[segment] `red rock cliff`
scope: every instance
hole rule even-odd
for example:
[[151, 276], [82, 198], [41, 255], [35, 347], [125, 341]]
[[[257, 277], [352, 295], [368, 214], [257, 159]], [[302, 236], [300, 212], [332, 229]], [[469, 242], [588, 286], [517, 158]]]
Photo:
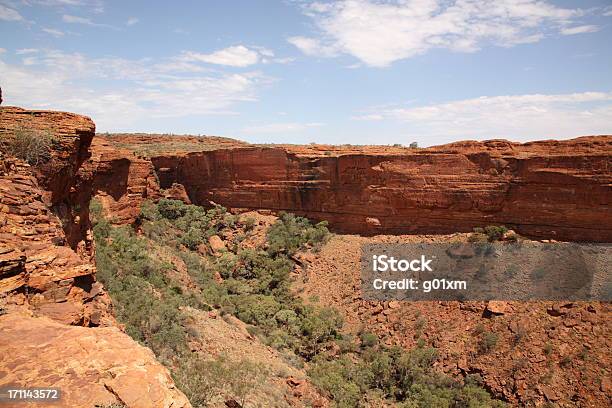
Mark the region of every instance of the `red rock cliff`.
[[[89, 146], [95, 131], [94, 123], [88, 118], [67, 113], [26, 110], [8, 107], [0, 109], [0, 339], [0, 387], [58, 387], [62, 391], [61, 407], [78, 407], [118, 404], [129, 407], [187, 408], [191, 406], [182, 392], [176, 389], [167, 369], [157, 362], [151, 351], [139, 345], [119, 329], [111, 315], [110, 299], [96, 278], [86, 237], [92, 173], [79, 168], [89, 157]], [[53, 138], [49, 159], [33, 167], [8, 154], [6, 146], [21, 131], [48, 132]], [[107, 326], [103, 327], [78, 327], [74, 326]]]
[[348, 148], [317, 146], [236, 147], [199, 152], [166, 154], [151, 157], [163, 189], [177, 182], [183, 185], [194, 203], [205, 205], [210, 201], [229, 207], [257, 209], [283, 210], [330, 222], [331, 227], [340, 232], [364, 234], [391, 233], [448, 233], [458, 231], [471, 231], [473, 227], [495, 224], [505, 224], [528, 236], [580, 241], [612, 241], [612, 219], [609, 215], [612, 198], [612, 136], [601, 136], [562, 141], [545, 141], [522, 144], [503, 141], [465, 142], [418, 150], [376, 147]]

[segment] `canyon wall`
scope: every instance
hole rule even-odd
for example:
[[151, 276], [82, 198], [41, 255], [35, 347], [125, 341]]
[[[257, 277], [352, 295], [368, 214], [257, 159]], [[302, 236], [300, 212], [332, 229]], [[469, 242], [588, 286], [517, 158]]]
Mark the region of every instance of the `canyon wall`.
[[[102, 284], [96, 280], [96, 269], [91, 260], [93, 249], [87, 234], [89, 225], [88, 208], [93, 182], [89, 149], [96, 128], [90, 118], [61, 112], [31, 111], [9, 107], [0, 107], [0, 339], [0, 387], [58, 387], [62, 389], [61, 406], [70, 407], [118, 404], [130, 407], [190, 407], [186, 397], [175, 387], [168, 371], [155, 358], [151, 351], [139, 345], [120, 329], [113, 317], [111, 301]], [[45, 159], [34, 166], [10, 155], [15, 138], [27, 139], [26, 133], [33, 133], [35, 138], [49, 136], [53, 139]], [[81, 165], [89, 161], [89, 167]]]
[[601, 136], [562, 141], [547, 141], [522, 144], [503, 141], [465, 142], [425, 149], [367, 147], [344, 149], [332, 146], [255, 146], [161, 155], [151, 158], [163, 189], [177, 182], [184, 186], [192, 202], [203, 205], [213, 202], [232, 208], [262, 209], [291, 212], [319, 220], [327, 220], [334, 231], [367, 235], [382, 234], [431, 234], [470, 231], [475, 227], [496, 224], [506, 225], [527, 236], [561, 240], [610, 242], [612, 238], [612, 218], [610, 214], [612, 198], [612, 136]]

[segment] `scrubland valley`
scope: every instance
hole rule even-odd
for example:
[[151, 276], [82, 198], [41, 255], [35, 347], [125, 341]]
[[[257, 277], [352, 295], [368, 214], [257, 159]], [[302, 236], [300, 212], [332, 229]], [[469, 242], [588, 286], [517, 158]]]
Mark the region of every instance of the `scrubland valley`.
[[610, 304], [603, 302], [514, 302], [498, 301], [380, 302], [364, 300], [360, 292], [360, 247], [367, 243], [455, 242], [525, 240], [610, 242], [612, 231], [610, 212], [612, 135], [521, 144], [500, 140], [456, 143], [426, 149], [393, 146], [254, 145], [227, 138], [129, 134], [96, 134], [92, 120], [75, 114], [1, 107], [0, 118], [0, 386], [60, 387], [63, 407], [500, 407], [504, 406], [601, 407], [612, 404], [610, 372]]

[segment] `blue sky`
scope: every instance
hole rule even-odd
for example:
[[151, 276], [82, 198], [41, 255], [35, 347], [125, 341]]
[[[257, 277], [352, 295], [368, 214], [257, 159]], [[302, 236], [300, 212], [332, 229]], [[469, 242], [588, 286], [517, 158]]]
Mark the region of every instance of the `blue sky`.
[[0, 81], [6, 105], [71, 111], [92, 116], [99, 131], [131, 131], [224, 135], [254, 142], [297, 143], [407, 144], [415, 140], [423, 147], [457, 140], [503, 138], [520, 141], [612, 133], [612, 0], [458, 0], [228, 1], [196, 1], [0, 0]]

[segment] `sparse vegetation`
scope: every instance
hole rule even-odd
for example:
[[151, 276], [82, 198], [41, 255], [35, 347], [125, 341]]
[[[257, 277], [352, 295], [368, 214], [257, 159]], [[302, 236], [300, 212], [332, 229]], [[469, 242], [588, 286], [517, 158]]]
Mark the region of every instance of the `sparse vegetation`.
[[473, 232], [468, 238], [468, 242], [479, 243], [494, 242], [499, 241], [506, 238], [510, 241], [515, 241], [519, 238], [514, 234], [507, 236], [508, 231], [509, 231], [507, 227], [503, 226], [490, 225], [483, 228], [479, 227], [473, 228]]
[[227, 393], [237, 400], [244, 407], [246, 400], [257, 384], [261, 383], [265, 371], [263, 367], [248, 360], [237, 362], [229, 360], [224, 355], [214, 360], [205, 360], [199, 357], [189, 356], [184, 359], [175, 374], [175, 379], [194, 407], [207, 407], [221, 395]]
[[365, 348], [371, 347], [375, 346], [378, 342], [378, 337], [374, 334], [370, 332], [365, 332], [360, 334], [360, 336], [361, 346]]
[[411, 351], [405, 351], [399, 348], [379, 348], [366, 350], [356, 358], [345, 355], [335, 359], [319, 359], [309, 372], [313, 382], [327, 393], [333, 400], [337, 407], [353, 407], [366, 406], [364, 397], [378, 392], [395, 406], [408, 407], [429, 407], [433, 406], [446, 407], [496, 407], [503, 406], [502, 402], [494, 401], [475, 381], [468, 379], [462, 383], [455, 381], [449, 377], [436, 371], [432, 366], [437, 352], [432, 348], [418, 348]]
[[543, 268], [537, 267], [539, 268], [535, 268], [530, 272], [530, 276], [533, 281], [537, 282], [542, 280], [546, 276], [546, 272]]
[[498, 342], [499, 337], [496, 333], [488, 331], [484, 331], [481, 335], [479, 342], [479, 350], [483, 353], [489, 352], [494, 349]]
[[551, 355], [553, 351], [553, 347], [551, 343], [549, 342], [547, 342], [544, 346], [543, 350], [546, 356], [550, 356]]
[[484, 229], [484, 233], [487, 235], [489, 242], [492, 242], [500, 240], [508, 230], [505, 226], [498, 226], [492, 225], [490, 226], [486, 226]]
[[51, 157], [51, 149], [56, 141], [51, 132], [47, 131], [18, 129], [15, 133], [13, 137], [8, 140], [7, 145], [7, 150], [9, 154], [21, 159], [34, 166], [47, 162]]
[[313, 226], [306, 218], [298, 217], [288, 213], [279, 213], [279, 219], [270, 229], [268, 233], [268, 252], [272, 255], [284, 254], [291, 255], [297, 251], [306, 247], [316, 248], [325, 243], [327, 239], [329, 232], [327, 228], [327, 222], [323, 221]]
[[[342, 333], [343, 319], [336, 310], [305, 303], [290, 291], [290, 273], [294, 267], [293, 254], [301, 250], [315, 250], [327, 240], [329, 233], [324, 223], [312, 224], [305, 218], [283, 213], [268, 231], [266, 245], [254, 248], [241, 248], [239, 243], [254, 227], [256, 221], [242, 221], [221, 207], [206, 209], [163, 198], [157, 204], [145, 203], [142, 207], [138, 234], [130, 227], [114, 227], [104, 216], [101, 202], [92, 201], [90, 211], [94, 232], [99, 279], [105, 284], [114, 302], [118, 320], [125, 324], [127, 333], [153, 350], [162, 363], [170, 368], [177, 384], [185, 393], [195, 407], [206, 406], [221, 398], [232, 398], [242, 405], [248, 404], [249, 394], [262, 381], [265, 369], [248, 361], [235, 362], [223, 357], [208, 360], [191, 352], [187, 345], [189, 340], [197, 337], [197, 332], [189, 327], [181, 308], [187, 306], [204, 310], [217, 309], [224, 319], [230, 314], [247, 323], [248, 333], [277, 349], [297, 368], [307, 363], [312, 380], [339, 407], [358, 407], [366, 396], [409, 406], [496, 406], [487, 393], [476, 385], [456, 382], [432, 368], [436, 353], [422, 341], [412, 352], [386, 348], [379, 344], [377, 336], [367, 332], [361, 333], [358, 340]], [[174, 264], [154, 255], [161, 248], [181, 260], [196, 286], [189, 288], [171, 278]], [[214, 235], [226, 236], [227, 251], [211, 255], [208, 238]], [[418, 317], [416, 325], [422, 330], [427, 320]]]
[[513, 345], [514, 346], [516, 346], [520, 344], [523, 340], [527, 334], [526, 328], [522, 325], [518, 324], [512, 339]]

